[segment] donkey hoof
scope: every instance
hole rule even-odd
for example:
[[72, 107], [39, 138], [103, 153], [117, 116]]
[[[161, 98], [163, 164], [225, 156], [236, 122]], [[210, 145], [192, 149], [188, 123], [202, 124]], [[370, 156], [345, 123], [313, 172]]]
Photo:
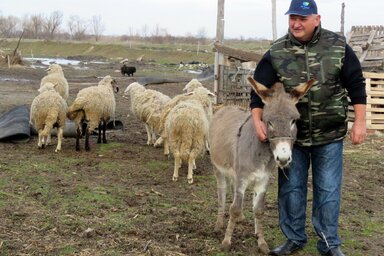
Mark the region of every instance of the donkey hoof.
[[259, 250], [262, 254], [268, 255], [270, 251], [268, 245], [266, 244], [262, 244], [258, 246]]
[[223, 240], [221, 245], [221, 249], [224, 251], [229, 251], [231, 247], [231, 242], [226, 240]]
[[193, 178], [189, 178], [191, 179], [188, 179], [188, 183], [191, 184], [193, 183]]
[[177, 181], [178, 179], [178, 177], [174, 176], [172, 178], [173, 181]]

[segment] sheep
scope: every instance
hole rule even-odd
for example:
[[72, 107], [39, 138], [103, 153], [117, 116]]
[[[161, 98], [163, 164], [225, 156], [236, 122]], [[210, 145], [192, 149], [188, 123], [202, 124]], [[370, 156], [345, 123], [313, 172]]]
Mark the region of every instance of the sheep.
[[204, 152], [205, 142], [207, 139], [209, 126], [209, 122], [203, 106], [199, 100], [191, 99], [190, 100], [182, 101], [172, 108], [168, 115], [165, 123], [164, 132], [168, 141], [170, 150], [174, 157], [174, 171], [172, 179], [173, 181], [177, 181], [178, 177], [178, 172], [182, 161], [188, 161], [188, 173], [187, 177], [189, 185], [193, 183], [193, 169], [196, 169], [195, 159]]
[[121, 67], [121, 73], [124, 77], [126, 73], [128, 77], [131, 76], [133, 77], [133, 75], [136, 71], [136, 67], [132, 66], [128, 66], [124, 65]]
[[196, 79], [192, 79], [191, 81], [187, 83], [183, 89], [183, 91], [186, 91], [188, 93], [192, 92], [195, 89], [199, 87], [203, 87], [203, 85]]
[[56, 147], [55, 152], [61, 151], [61, 146], [63, 138], [63, 133], [65, 125], [65, 121], [67, 108], [67, 103], [60, 95], [56, 90], [57, 84], [47, 82], [41, 86], [39, 90], [40, 94], [36, 96], [33, 100], [31, 105], [30, 118], [30, 123], [35, 127], [38, 132], [38, 148], [43, 148], [50, 143], [50, 137], [52, 128], [55, 127], [57, 128], [57, 136], [58, 142]]
[[67, 100], [69, 95], [69, 86], [64, 74], [62, 67], [58, 64], [51, 64], [46, 71], [47, 71], [47, 75], [42, 78], [40, 85], [41, 88], [45, 83], [50, 82], [57, 85], [55, 88], [63, 98], [65, 100]]
[[[153, 146], [157, 147], [164, 143], [164, 155], [169, 155], [169, 148], [167, 140], [167, 136], [164, 132], [164, 128], [167, 117], [170, 111], [179, 103], [183, 101], [195, 99], [201, 103], [208, 121], [209, 123], [213, 115], [212, 104], [212, 99], [215, 95], [206, 88], [204, 87], [198, 87], [191, 92], [184, 94], [178, 95], [173, 98], [165, 104], [161, 116], [158, 130], [161, 131], [161, 136], [156, 142]], [[206, 148], [209, 152], [209, 147], [206, 141]]]
[[[98, 126], [98, 138], [97, 143], [107, 143], [106, 134], [106, 126], [108, 121], [115, 118], [115, 111], [116, 105], [114, 93], [119, 91], [119, 87], [116, 85], [116, 81], [111, 76], [107, 75], [98, 84], [98, 86], [93, 86], [85, 88], [79, 91], [76, 98], [72, 104], [68, 109], [67, 116], [70, 120], [74, 120], [77, 132], [76, 141], [76, 151], [80, 151], [79, 139], [80, 139], [82, 127], [85, 121], [88, 123], [84, 132], [85, 134], [85, 150], [90, 152], [89, 137], [90, 133]], [[103, 141], [101, 141], [101, 128], [103, 132]]]
[[162, 93], [155, 90], [147, 89], [139, 83], [135, 82], [127, 86], [126, 90], [123, 92], [127, 95], [130, 94], [131, 104], [131, 112], [140, 120], [145, 123], [147, 134], [147, 145], [153, 145], [156, 140], [156, 133], [160, 135], [160, 119], [163, 107], [170, 99], [170, 97]]

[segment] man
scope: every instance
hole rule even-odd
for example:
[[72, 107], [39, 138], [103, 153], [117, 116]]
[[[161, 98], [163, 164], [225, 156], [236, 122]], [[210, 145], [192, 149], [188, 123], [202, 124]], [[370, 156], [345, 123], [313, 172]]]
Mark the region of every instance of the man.
[[[347, 115], [348, 109], [347, 92], [354, 108], [355, 116], [354, 122], [350, 132], [350, 138], [353, 144], [359, 144], [363, 142], [366, 135], [365, 112], [366, 101], [365, 82], [359, 61], [350, 46], [347, 45], [344, 37], [322, 28], [315, 0], [292, 0], [289, 10], [285, 13], [289, 15], [289, 29], [288, 34], [274, 42], [269, 51], [265, 54], [255, 70], [254, 80], [269, 86], [280, 79], [287, 90], [300, 83], [313, 78], [317, 81], [307, 94], [297, 105], [301, 118], [297, 120], [298, 132], [297, 139], [292, 154], [292, 162], [289, 168], [284, 170], [279, 170], [278, 177], [278, 195], [279, 225], [287, 239], [285, 243], [271, 251], [271, 255], [289, 255], [305, 246], [307, 239], [305, 228], [306, 217], [308, 172], [310, 165], [312, 170], [313, 190], [312, 223], [319, 238], [317, 245], [318, 251], [323, 255], [344, 255], [340, 248], [341, 243], [338, 233], [338, 227], [342, 180], [342, 160], [343, 140], [347, 133]], [[258, 137], [262, 142], [267, 140], [266, 125], [262, 120], [263, 103], [255, 93], [251, 91], [251, 101], [250, 105], [256, 132]]]

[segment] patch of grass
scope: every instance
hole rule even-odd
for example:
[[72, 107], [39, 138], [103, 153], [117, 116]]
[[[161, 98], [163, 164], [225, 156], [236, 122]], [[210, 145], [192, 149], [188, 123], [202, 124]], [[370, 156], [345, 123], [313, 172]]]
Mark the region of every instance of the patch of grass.
[[149, 160], [151, 161], [146, 162], [145, 166], [149, 169], [151, 170], [158, 171], [162, 171], [168, 169], [169, 165], [169, 162], [167, 161]]
[[104, 154], [109, 152], [115, 149], [119, 149], [119, 148], [123, 147], [123, 145], [122, 143], [114, 142], [110, 142], [106, 144], [100, 144], [100, 146], [98, 150], [99, 155], [100, 154]]

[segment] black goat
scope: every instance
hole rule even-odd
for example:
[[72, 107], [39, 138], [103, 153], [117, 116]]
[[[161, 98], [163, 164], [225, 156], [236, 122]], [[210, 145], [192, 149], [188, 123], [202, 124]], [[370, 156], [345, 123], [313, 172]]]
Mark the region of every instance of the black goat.
[[133, 75], [136, 71], [136, 67], [132, 66], [128, 66], [124, 65], [121, 68], [121, 73], [124, 77], [126, 73], [127, 75], [128, 76], [133, 76]]

